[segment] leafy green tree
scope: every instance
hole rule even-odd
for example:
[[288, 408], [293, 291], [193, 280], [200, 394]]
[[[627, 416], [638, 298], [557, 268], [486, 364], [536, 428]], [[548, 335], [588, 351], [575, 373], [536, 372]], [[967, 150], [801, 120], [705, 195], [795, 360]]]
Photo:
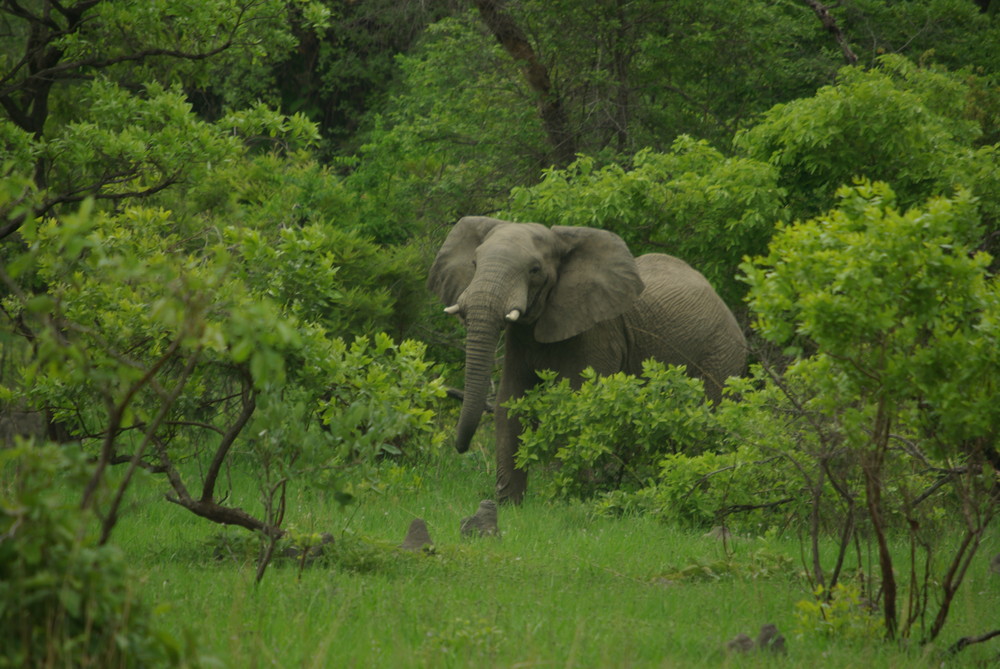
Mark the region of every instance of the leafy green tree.
[[[194, 125], [179, 87], [202, 84], [272, 51], [291, 48], [290, 36], [283, 23], [285, 3], [278, 0], [219, 0], [195, 4], [179, 0], [148, 5], [91, 0], [63, 3], [44, 0], [28, 3], [3, 3], [0, 13], [8, 32], [19, 39], [5, 40], [0, 73], [0, 105], [7, 114], [0, 121], [0, 137], [11, 162], [5, 161], [4, 174], [30, 175], [39, 194], [33, 213], [45, 214], [62, 204], [77, 203], [88, 197], [118, 201], [155, 193], [183, 180], [198, 178], [197, 167], [225, 161], [227, 145], [236, 143]], [[24, 216], [3, 221], [0, 238], [10, 235], [24, 222]]]
[[[398, 73], [397, 58], [410, 51], [428, 25], [445, 17], [456, 3], [399, 2], [395, 0], [362, 0], [351, 2], [323, 0], [318, 2], [290, 4], [289, 19], [292, 33], [297, 39], [297, 47], [284, 55], [272, 53], [265, 65], [272, 70], [264, 79], [267, 83], [268, 101], [288, 113], [302, 113], [316, 123], [323, 138], [320, 150], [324, 156], [331, 157], [341, 150], [357, 150], [357, 135], [366, 114], [375, 113], [384, 106], [388, 90]], [[243, 83], [241, 91], [244, 98], [240, 106], [245, 106], [262, 92]], [[212, 97], [231, 105], [235, 102], [212, 93], [220, 88], [216, 82], [205, 91]]]
[[[368, 231], [377, 241], [399, 242], [468, 213], [492, 213], [502, 208], [509, 188], [534, 184], [541, 170], [568, 167], [571, 157], [555, 152], [563, 144], [603, 165], [629, 165], [639, 151], [667, 152], [679, 136], [688, 135], [722, 147], [773, 107], [811, 94], [841, 77], [863, 78], [864, 71], [837, 74], [844, 58], [807, 3], [660, 2], [500, 2], [491, 0], [432, 24], [399, 61], [399, 76], [384, 106], [368, 116], [360, 148], [349, 179], [351, 189], [366, 196]], [[929, 119], [908, 112], [916, 102], [872, 95], [849, 112], [860, 117], [870, 104], [889, 105], [884, 121], [836, 118], [837, 110], [812, 115], [827, 134], [859, 127], [888, 165], [906, 155], [899, 147], [924, 155], [923, 145], [908, 146], [906, 137], [883, 142], [900, 124], [946, 125], [934, 133], [955, 134], [954, 147], [938, 146], [924, 161], [933, 174], [946, 156], [953, 164], [938, 179], [946, 184], [984, 182], [981, 197], [991, 192], [993, 159], [981, 140], [968, 139], [963, 122], [978, 115], [986, 139], [996, 133], [991, 60], [970, 54], [967, 59], [980, 70], [946, 95], [944, 84], [927, 84], [918, 97], [935, 111]], [[940, 27], [942, 40], [965, 29], [962, 12], [948, 10], [947, 2], [928, 0], [905, 5]], [[852, 10], [866, 36], [903, 35], [898, 19], [857, 2]], [[857, 172], [846, 168], [847, 176], [833, 175], [823, 203], [811, 192], [817, 184], [802, 184], [807, 194], [792, 193], [794, 204], [806, 200], [812, 210], [797, 206], [794, 215], [810, 216], [831, 205], [833, 191]], [[751, 151], [741, 144], [739, 150], [760, 161], [771, 161], [778, 148], [768, 139]], [[910, 91], [918, 78], [891, 64], [896, 89]], [[953, 160], [948, 148], [966, 149], [971, 141], [982, 154]], [[868, 154], [843, 159], [849, 165], [871, 163]], [[874, 52], [860, 51], [862, 64], [873, 64]], [[550, 128], [555, 107], [564, 129]], [[979, 44], [993, 45], [993, 32], [987, 31]], [[843, 7], [835, 7], [837, 19], [846, 24]], [[765, 125], [783, 113], [777, 110], [765, 117]], [[820, 143], [815, 150], [824, 155], [831, 143]], [[917, 39], [895, 48], [904, 54]], [[892, 145], [894, 154], [882, 154], [881, 145]], [[935, 103], [924, 94], [937, 87]], [[945, 61], [958, 64], [958, 55]]]
[[[48, 409], [67, 434], [96, 458], [91, 478], [81, 495], [83, 509], [100, 509], [102, 544], [109, 539], [133, 472], [139, 467], [165, 475], [172, 489], [171, 500], [206, 518], [280, 537], [282, 515], [273, 509], [288, 482], [311, 474], [328, 480], [328, 489], [338, 491], [337, 477], [356, 462], [369, 467], [384, 453], [417, 452], [434, 447], [431, 405], [442, 392], [423, 358], [424, 348], [414, 343], [395, 344], [385, 334], [350, 346], [296, 313], [301, 303], [279, 290], [273, 298], [238, 271], [230, 239], [213, 240], [210, 228], [196, 246], [180, 236], [177, 223], [167, 211], [132, 207], [115, 216], [85, 208], [77, 215], [22, 225], [27, 251], [15, 256], [0, 274], [11, 293], [3, 302], [4, 313], [31, 339], [32, 357], [19, 377], [4, 389], [6, 398]], [[266, 517], [220, 501], [219, 474], [238, 452], [266, 465], [257, 469], [264, 484]], [[270, 265], [270, 287], [294, 284], [311, 248], [286, 246], [284, 263]], [[100, 495], [108, 466], [126, 464], [128, 472], [112, 495]], [[44, 290], [29, 292], [16, 281], [33, 268]], [[178, 463], [192, 460], [202, 463], [193, 484]]]
[[388, 106], [374, 117], [358, 155], [358, 165], [347, 179], [347, 187], [365, 195], [361, 214], [368, 226], [365, 230], [380, 242], [400, 242], [432, 226], [440, 226], [472, 211], [495, 211], [513, 186], [533, 182], [545, 162], [546, 148], [541, 125], [530, 103], [531, 95], [513, 74], [501, 67], [506, 56], [482, 35], [477, 24], [468, 17], [443, 20], [432, 26], [414, 51], [400, 59], [400, 82]]
[[921, 68], [899, 56], [885, 56], [873, 70], [843, 68], [835, 85], [823, 87], [813, 96], [776, 106], [765, 114], [761, 122], [737, 135], [736, 145], [745, 155], [774, 165], [780, 172], [779, 183], [789, 194], [794, 217], [809, 218], [834, 205], [836, 189], [858, 177], [890, 182], [902, 206], [912, 206], [934, 195], [948, 195], [959, 185], [970, 189], [979, 199], [987, 229], [994, 229], [1000, 219], [997, 147], [978, 144], [984, 130], [970, 106], [974, 90], [963, 76], [935, 69]]
[[[830, 426], [825, 439], [836, 448], [851, 480], [859, 482], [860, 494], [841, 486], [836, 490], [841, 497], [857, 499], [876, 544], [881, 580], [877, 587], [887, 636], [908, 636], [919, 623], [924, 641], [934, 640], [941, 632], [954, 596], [986, 530], [1000, 508], [996, 472], [1000, 459], [1000, 408], [995, 401], [1000, 370], [1000, 285], [987, 271], [990, 256], [973, 251], [982, 229], [974, 197], [964, 190], [949, 198], [933, 198], [921, 207], [901, 211], [895, 193], [884, 183], [865, 183], [839, 190], [840, 207], [823, 216], [783, 228], [772, 241], [768, 255], [745, 265], [757, 332], [795, 356], [783, 377], [800, 417], [818, 416]], [[899, 569], [887, 534], [894, 516], [905, 519], [914, 555], [920, 550], [924, 563], [907, 574]], [[956, 537], [953, 545], [935, 533], [922, 502], [946, 483], [951, 485], [946, 503]], [[940, 473], [941, 482], [925, 492], [915, 488], [910, 471], [928, 468]], [[927, 595], [929, 587], [939, 590], [938, 600]], [[926, 612], [934, 618], [925, 628]]]
[[871, 65], [882, 54], [902, 54], [913, 60], [936, 63], [950, 69], [973, 68], [981, 72], [997, 73], [1000, 69], [1000, 62], [996, 46], [1000, 37], [1000, 26], [994, 13], [982, 12], [975, 2], [967, 0], [925, 0], [920, 2], [890, 3], [873, 0], [851, 0], [847, 2], [827, 3], [862, 59], [862, 64]]

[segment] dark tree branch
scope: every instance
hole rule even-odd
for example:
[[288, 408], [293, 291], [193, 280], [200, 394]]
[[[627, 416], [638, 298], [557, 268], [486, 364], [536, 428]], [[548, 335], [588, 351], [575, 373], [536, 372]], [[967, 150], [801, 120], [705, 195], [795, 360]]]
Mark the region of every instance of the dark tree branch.
[[773, 508], [795, 501], [795, 498], [789, 497], [769, 502], [757, 504], [736, 504], [723, 508], [720, 512], [723, 516], [727, 516], [736, 513], [762, 509], [766, 509]]
[[272, 526], [267, 524], [237, 507], [228, 507], [209, 501], [195, 500], [189, 496], [173, 496], [168, 494], [164, 498], [187, 509], [196, 515], [221, 524], [235, 525], [256, 532], [260, 532], [269, 537], [282, 537], [286, 532], [278, 527]]
[[109, 424], [97, 464], [85, 489], [81, 504], [82, 510], [90, 507], [99, 484], [114, 453], [114, 446], [125, 411], [137, 392], [143, 387], [150, 383], [166, 362], [171, 359], [181, 344], [182, 336], [177, 336], [163, 354], [145, 373], [136, 383], [132, 384], [127, 391], [124, 398], [116, 405], [109, 396], [107, 403], [110, 409]]
[[139, 61], [154, 57], [165, 56], [188, 60], [203, 60], [216, 55], [230, 48], [235, 43], [231, 38], [219, 46], [204, 52], [186, 52], [173, 49], [158, 48], [145, 50], [110, 58], [92, 58], [57, 64], [32, 73], [26, 80], [0, 88], [0, 100], [12, 93], [25, 87], [25, 82], [31, 79], [42, 80], [52, 80], [61, 78], [65, 73], [86, 68], [100, 69], [123, 63]]
[[961, 638], [947, 650], [949, 653], [954, 654], [971, 645], [984, 642], [1000, 635], [1000, 629], [999, 629], [977, 636], [969, 636]]
[[191, 497], [179, 473], [167, 455], [165, 447], [161, 444], [158, 449], [161, 465], [176, 495], [165, 494], [165, 499], [187, 509], [196, 515], [221, 524], [235, 525], [256, 532], [258, 531], [269, 537], [285, 535], [284, 530], [270, 525], [251, 515], [240, 508], [224, 506], [213, 501], [197, 500]]
[[[119, 508], [136, 469], [139, 467], [146, 450], [151, 442], [155, 439], [155, 435], [161, 424], [177, 400], [201, 355], [201, 348], [197, 347], [190, 355], [184, 369], [169, 395], [163, 398], [157, 414], [151, 424], [146, 428], [143, 440], [130, 459], [128, 470], [119, 485], [114, 498], [102, 523], [102, 532], [99, 544], [104, 545], [108, 540], [117, 521]], [[108, 458], [109, 464], [112, 458]]]
[[252, 381], [247, 374], [244, 380], [245, 386], [242, 401], [243, 407], [240, 414], [223, 437], [216, 451], [205, 478], [200, 502], [211, 503], [214, 498], [214, 489], [219, 473], [231, 447], [240, 433], [255, 411], [255, 396], [252, 386]]
[[817, 0], [803, 0], [814, 12], [819, 19], [824, 29], [831, 33], [839, 46], [847, 63], [852, 66], [857, 64], [858, 58], [851, 48], [845, 36], [837, 24], [836, 20], [830, 12], [828, 7]]
[[[35, 217], [44, 216], [60, 205], [81, 202], [88, 197], [92, 197], [96, 200], [108, 200], [115, 201], [133, 198], [149, 197], [171, 186], [179, 181], [179, 176], [175, 175], [165, 179], [159, 183], [146, 189], [109, 193], [100, 193], [99, 189], [109, 184], [125, 182], [120, 180], [103, 183], [97, 183], [85, 188], [79, 188], [69, 193], [62, 194], [44, 201], [42, 205], [31, 211], [30, 215]], [[14, 233], [23, 225], [29, 214], [23, 213], [11, 218], [5, 225], [0, 226], [0, 240]]]
[[[137, 462], [137, 466], [138, 466], [153, 474], [159, 474], [166, 473], [166, 469], [161, 465], [157, 465], [141, 460]], [[113, 465], [130, 464], [133, 460], [133, 455], [115, 455], [110, 459], [109, 463]]]

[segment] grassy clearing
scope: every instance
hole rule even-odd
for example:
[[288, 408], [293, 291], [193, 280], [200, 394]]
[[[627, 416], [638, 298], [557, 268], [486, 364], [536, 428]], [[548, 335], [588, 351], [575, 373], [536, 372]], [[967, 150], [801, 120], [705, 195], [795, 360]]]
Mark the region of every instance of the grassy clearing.
[[[941, 666], [937, 649], [906, 650], [873, 641], [852, 642], [796, 633], [795, 603], [809, 597], [801, 572], [798, 541], [793, 537], [737, 538], [727, 552], [719, 540], [640, 518], [594, 518], [581, 505], [545, 503], [531, 498], [520, 508], [500, 508], [501, 539], [462, 539], [458, 519], [471, 513], [492, 488], [492, 479], [482, 453], [463, 458], [447, 453], [425, 465], [385, 473], [390, 484], [383, 492], [362, 494], [358, 504], [342, 509], [317, 491], [303, 491], [291, 499], [287, 517], [301, 529], [333, 532], [338, 540], [330, 557], [301, 571], [288, 561], [274, 563], [259, 587], [254, 584], [255, 565], [237, 550], [220, 559], [213, 557], [212, 539], [220, 529], [166, 502], [150, 481], [134, 489], [130, 507], [115, 535], [142, 575], [142, 596], [163, 608], [164, 623], [178, 636], [187, 628], [197, 634], [199, 649], [228, 666], [325, 667], [476, 667], [817, 666]], [[981, 633], [1000, 625], [1000, 577], [988, 573], [988, 556], [1000, 548], [994, 538], [981, 554], [959, 596], [941, 644], [946, 646], [961, 635]], [[740, 632], [751, 634], [771, 621], [787, 636], [788, 656], [726, 656], [723, 645]], [[430, 556], [397, 550], [413, 517], [425, 517], [437, 551]], [[965, 650], [958, 658], [964, 666], [995, 660], [998, 649], [988, 643]], [[686, 567], [684, 579], [666, 578]]]

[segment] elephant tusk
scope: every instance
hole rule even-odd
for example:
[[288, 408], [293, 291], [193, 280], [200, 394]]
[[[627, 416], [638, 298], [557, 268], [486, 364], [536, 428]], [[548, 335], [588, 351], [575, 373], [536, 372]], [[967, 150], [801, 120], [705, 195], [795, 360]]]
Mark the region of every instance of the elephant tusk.
[[460, 309], [459, 305], [457, 303], [452, 305], [445, 308], [444, 313], [451, 315], [458, 313]]
[[520, 315], [520, 311], [517, 309], [512, 309], [506, 316], [506, 320], [509, 322], [516, 322]]

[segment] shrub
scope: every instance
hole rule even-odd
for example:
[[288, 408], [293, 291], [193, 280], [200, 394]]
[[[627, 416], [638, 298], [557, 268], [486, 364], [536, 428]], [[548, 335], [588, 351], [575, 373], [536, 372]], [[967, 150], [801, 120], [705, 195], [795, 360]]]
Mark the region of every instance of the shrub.
[[119, 549], [111, 545], [98, 546], [86, 531], [93, 519], [65, 495], [55, 481], [81, 486], [90, 468], [79, 452], [48, 444], [40, 447], [23, 441], [14, 447], [0, 450], [0, 538], [0, 625], [4, 639], [0, 647], [0, 666], [121, 666], [125, 667], [178, 666], [196, 661], [178, 641], [155, 625], [155, 617], [143, 602], [135, 598], [125, 557]]
[[517, 466], [552, 465], [552, 492], [559, 496], [591, 497], [597, 493], [614, 489], [637, 490], [648, 486], [656, 479], [663, 456], [678, 452], [697, 453], [720, 444], [723, 434], [704, 399], [702, 381], [687, 376], [683, 367], [668, 367], [651, 360], [644, 363], [644, 376], [639, 378], [620, 373], [602, 378], [590, 369], [584, 371], [581, 388], [574, 392], [567, 379], [557, 380], [554, 373], [542, 373], [543, 383], [509, 405], [511, 412], [526, 424], [517, 458]]
[[[836, 574], [852, 537], [876, 543], [880, 582], [869, 587], [882, 611], [886, 636], [909, 636], [918, 625], [924, 642], [934, 640], [941, 631], [956, 593], [988, 527], [1000, 509], [996, 492], [1000, 413], [996, 399], [1000, 372], [1000, 284], [987, 271], [991, 258], [973, 247], [981, 229], [976, 199], [965, 190], [904, 211], [897, 207], [895, 191], [884, 183], [861, 182], [838, 192], [842, 204], [823, 216], [781, 229], [772, 242], [769, 254], [744, 265], [751, 288], [750, 302], [756, 313], [755, 330], [795, 358], [783, 373], [771, 373], [767, 392], [785, 395], [784, 411], [773, 415], [812, 430], [815, 449], [802, 449], [802, 473], [813, 493], [814, 516], [833, 499], [845, 509]], [[894, 520], [905, 519], [913, 566], [908, 575], [897, 569], [887, 533]], [[940, 511], [930, 499], [944, 505], [952, 520], [947, 541], [940, 541]], [[814, 579], [822, 586], [824, 577], [815, 547], [819, 525], [813, 523]], [[925, 472], [933, 472], [938, 482], [929, 486]]]

